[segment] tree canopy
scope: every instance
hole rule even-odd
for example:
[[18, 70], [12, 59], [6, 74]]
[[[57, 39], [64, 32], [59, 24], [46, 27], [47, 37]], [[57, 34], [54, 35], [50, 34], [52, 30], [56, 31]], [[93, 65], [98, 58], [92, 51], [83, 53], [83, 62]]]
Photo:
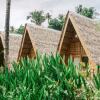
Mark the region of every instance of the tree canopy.
[[54, 19], [51, 18], [48, 24], [49, 24], [48, 27], [54, 29], [58, 30], [62, 30], [62, 29], [64, 22], [64, 15], [61, 14], [57, 17], [59, 18], [52, 18]]
[[80, 5], [76, 7], [76, 12], [80, 14], [89, 18], [93, 18], [95, 14], [95, 10], [94, 7], [88, 7], [90, 8], [84, 7], [81, 5]]
[[35, 25], [40, 25], [46, 20], [46, 16], [45, 16], [43, 11], [38, 11], [34, 10], [36, 11], [30, 13], [28, 17], [27, 15], [27, 21], [29, 18], [31, 22], [37, 24]]
[[24, 28], [26, 28], [22, 25], [20, 25], [18, 29], [17, 28], [16, 33], [21, 34], [25, 33], [24, 32]]

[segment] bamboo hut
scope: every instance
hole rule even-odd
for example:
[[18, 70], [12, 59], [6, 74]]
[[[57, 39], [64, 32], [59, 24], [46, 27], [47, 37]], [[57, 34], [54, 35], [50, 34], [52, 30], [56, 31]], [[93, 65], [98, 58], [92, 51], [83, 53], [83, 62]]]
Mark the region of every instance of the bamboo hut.
[[[23, 35], [13, 34], [14, 33], [10, 34], [9, 39], [9, 59], [10, 63], [13, 61], [17, 61], [19, 49], [20, 47], [22, 36]], [[4, 52], [5, 44], [4, 46], [5, 42], [4, 44], [5, 38], [5, 34], [4, 33], [0, 33], [0, 63], [2, 63], [3, 65], [4, 61]]]
[[69, 11], [67, 14], [65, 21], [64, 27], [63, 28], [61, 37], [59, 43], [57, 51], [62, 55], [60, 56], [65, 56], [66, 60], [66, 64], [67, 63], [68, 57], [71, 55], [76, 65], [80, 63], [81, 62], [88, 63], [91, 67], [92, 70], [95, 70], [96, 66], [96, 65], [100, 65], [100, 27], [98, 27], [97, 22], [93, 20], [88, 18], [75, 13]]
[[36, 52], [38, 51], [43, 54], [46, 53], [46, 54], [50, 54], [52, 51], [52, 53], [56, 53], [57, 48], [59, 41], [61, 33], [60, 31], [52, 30], [54, 29], [45, 28], [41, 26], [36, 26], [31, 24], [27, 24], [25, 27], [25, 31], [22, 38], [21, 45], [19, 52], [18, 59], [19, 61], [22, 57], [26, 57], [28, 56], [29, 58], [36, 57]]

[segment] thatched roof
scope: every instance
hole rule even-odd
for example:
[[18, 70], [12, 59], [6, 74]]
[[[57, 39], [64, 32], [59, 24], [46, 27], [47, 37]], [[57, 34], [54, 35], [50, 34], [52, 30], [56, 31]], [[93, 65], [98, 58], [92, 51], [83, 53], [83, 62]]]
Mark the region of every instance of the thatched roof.
[[100, 65], [100, 28], [96, 21], [93, 20], [88, 18], [72, 12], [68, 12], [68, 14], [67, 14], [65, 23], [61, 38], [60, 37], [60, 41], [58, 47], [58, 49], [59, 53], [62, 47], [62, 43], [64, 38], [64, 36], [66, 33], [67, 26], [68, 24], [69, 19], [73, 25], [74, 28], [78, 36], [85, 51], [90, 60], [94, 62], [96, 65]]
[[[9, 56], [10, 62], [17, 60], [18, 56], [18, 54], [21, 42], [22, 36], [22, 35], [15, 34], [11, 33], [9, 36], [9, 40], [10, 38], [9, 43]], [[4, 44], [5, 38], [5, 34], [3, 33], [0, 34], [3, 44], [3, 45], [5, 49], [5, 44], [4, 46], [5, 42]]]
[[51, 52], [56, 52], [57, 46], [58, 45], [61, 33], [61, 32], [51, 29], [37, 26], [33, 26], [28, 24], [27, 27], [29, 30], [30, 31], [31, 31], [32, 38], [31, 36], [32, 43], [33, 42], [34, 42], [36, 46], [37, 50], [38, 50], [42, 53], [47, 53], [47, 54]]
[[19, 54], [20, 57], [21, 53], [21, 48], [24, 49], [25, 49], [23, 46], [24, 41], [26, 41], [25, 38], [26, 33], [28, 33], [29, 36], [34, 49], [37, 51], [41, 52], [39, 53], [44, 53], [48, 54], [52, 52], [55, 53], [56, 52], [60, 37], [61, 33], [60, 31], [52, 30], [54, 29], [45, 28], [43, 27], [30, 24], [27, 24], [25, 30], [25, 34], [24, 32], [23, 39], [21, 45], [20, 51]]

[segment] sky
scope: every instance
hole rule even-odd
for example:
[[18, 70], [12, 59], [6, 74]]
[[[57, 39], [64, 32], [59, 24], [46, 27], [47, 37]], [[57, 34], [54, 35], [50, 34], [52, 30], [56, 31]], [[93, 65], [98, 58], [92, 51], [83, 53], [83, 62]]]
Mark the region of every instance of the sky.
[[[34, 11], [35, 10], [44, 10], [45, 13], [50, 12], [53, 17], [55, 17], [59, 14], [66, 14], [68, 10], [73, 11], [75, 11], [75, 7], [79, 5], [80, 4], [84, 5], [83, 6], [89, 7], [93, 7], [97, 10], [96, 11], [100, 13], [100, 0], [12, 0], [11, 7], [11, 13], [10, 26], [13, 26], [17, 28], [18, 27], [22, 24], [24, 25], [24, 24], [29, 22], [26, 20], [26, 16], [28, 16], [30, 12]], [[4, 30], [5, 20], [6, 4], [6, 0], [0, 0], [0, 30]], [[44, 25], [46, 25], [45, 23]]]

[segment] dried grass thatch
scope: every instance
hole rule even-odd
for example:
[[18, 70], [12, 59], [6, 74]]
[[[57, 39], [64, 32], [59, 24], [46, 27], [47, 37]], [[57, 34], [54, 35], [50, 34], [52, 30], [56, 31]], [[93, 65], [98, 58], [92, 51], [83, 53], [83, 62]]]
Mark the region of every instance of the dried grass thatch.
[[52, 53], [56, 53], [58, 42], [59, 44], [59, 41], [61, 33], [62, 32], [58, 31], [52, 29], [46, 28], [40, 26], [30, 25], [32, 24], [27, 24], [25, 30], [25, 34], [24, 32], [23, 38], [21, 44], [20, 50], [19, 52], [19, 56], [18, 60], [19, 59], [22, 57], [28, 56], [30, 57], [34, 57], [36, 54], [37, 49], [39, 52], [43, 54], [43, 53], [50, 54], [52, 51]]
[[[100, 28], [96, 21], [93, 20], [88, 18], [75, 13], [69, 11], [66, 17], [66, 19], [64, 27], [62, 33], [62, 37], [61, 35], [60, 41], [58, 46], [58, 50], [61, 54], [64, 49], [65, 48], [66, 48], [64, 44], [65, 35], [66, 37], [68, 32], [65, 31], [67, 30], [69, 23], [68, 25], [69, 20], [70, 20], [76, 32], [77, 36], [78, 36], [81, 43], [89, 59], [92, 63], [92, 64], [96, 65], [100, 65]], [[97, 28], [98, 25], [98, 30]]]
[[[14, 34], [13, 33], [9, 35], [9, 60], [11, 63], [12, 61], [17, 60], [18, 57], [18, 52], [19, 52], [20, 44], [21, 44], [22, 35]], [[3, 33], [0, 34], [0, 36], [3, 44], [3, 48], [5, 48], [5, 43], [4, 42], [5, 41], [5, 34]], [[4, 49], [3, 50], [4, 50]]]

